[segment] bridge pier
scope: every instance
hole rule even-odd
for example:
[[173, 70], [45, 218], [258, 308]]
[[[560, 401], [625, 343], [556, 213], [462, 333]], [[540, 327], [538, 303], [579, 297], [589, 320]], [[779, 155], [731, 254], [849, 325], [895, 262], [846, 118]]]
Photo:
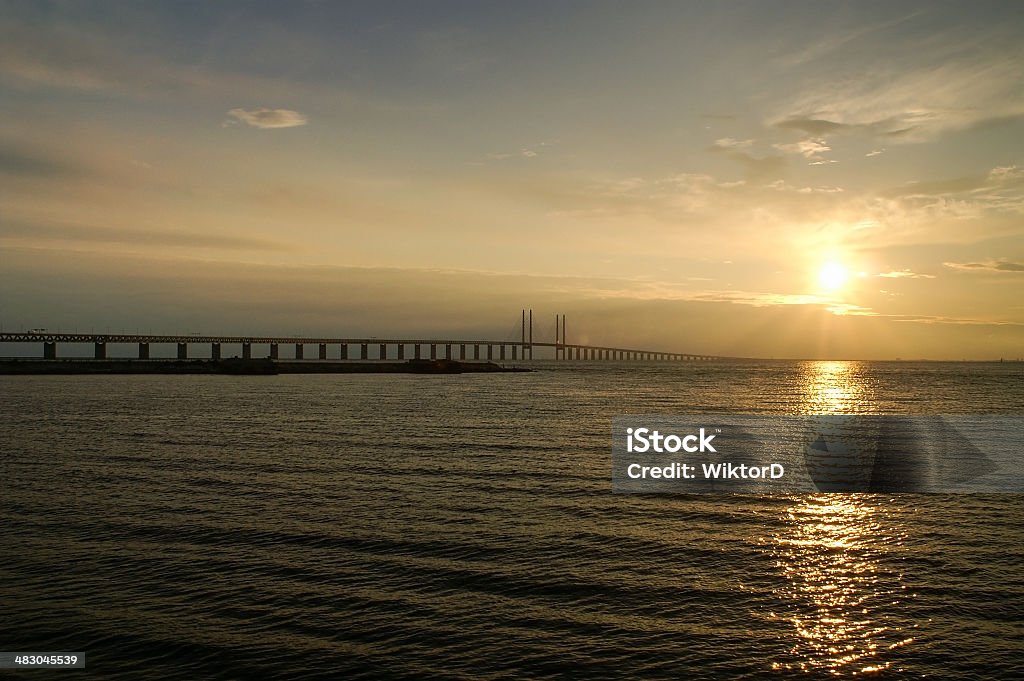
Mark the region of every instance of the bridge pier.
[[327, 360], [327, 346], [324, 342], [319, 345], [319, 360]]
[[271, 343], [269, 350], [269, 357], [273, 360], [279, 359], [279, 344], [275, 343]]
[[188, 343], [177, 343], [177, 359], [184, 360], [188, 358]]
[[106, 343], [98, 341], [94, 345], [94, 359], [106, 359]]
[[247, 360], [251, 359], [252, 351], [250, 342], [242, 342], [242, 358]]
[[474, 344], [474, 360], [479, 360], [480, 358], [480, 345], [478, 344]]
[[379, 344], [379, 359], [383, 360], [387, 360], [387, 344]]
[[489, 361], [493, 359], [493, 346], [489, 344], [487, 346], [487, 360]]
[[435, 360], [437, 359], [436, 348], [436, 344], [430, 344], [430, 358], [431, 360]]
[[506, 347], [503, 343], [499, 347], [499, 359], [503, 361], [506, 359]]
[[43, 349], [44, 359], [57, 359], [56, 342], [44, 342]]
[[450, 344], [446, 344], [445, 347], [445, 359], [447, 360], [451, 360], [452, 358], [452, 345]]
[[150, 348], [148, 342], [140, 342], [138, 345], [138, 359], [145, 360], [150, 358]]
[[511, 359], [513, 360], [517, 360], [517, 346], [512, 344], [511, 349]]
[[348, 360], [348, 344], [342, 343], [340, 346], [340, 351], [339, 358], [342, 360]]
[[368, 360], [368, 344], [364, 343], [360, 347], [360, 356], [361, 360]]
[[294, 358], [298, 360], [304, 358], [304, 344], [300, 343], [295, 343], [295, 349]]
[[405, 356], [404, 351], [404, 344], [399, 343], [397, 347], [397, 359], [404, 360]]
[[217, 360], [221, 359], [221, 344], [218, 342], [212, 342], [211, 345], [211, 359]]
[[421, 345], [419, 344], [415, 344], [414, 347], [414, 359], [416, 360], [420, 360], [422, 352], [421, 351]]
[[459, 359], [461, 360], [465, 360], [466, 358], [466, 345], [464, 344], [460, 344], [460, 355]]

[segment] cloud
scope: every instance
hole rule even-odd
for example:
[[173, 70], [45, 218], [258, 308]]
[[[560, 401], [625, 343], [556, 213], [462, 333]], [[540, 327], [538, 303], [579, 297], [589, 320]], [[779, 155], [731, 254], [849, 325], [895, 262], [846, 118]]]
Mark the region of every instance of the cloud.
[[884, 278], [915, 278], [934, 279], [935, 275], [922, 274], [913, 272], [908, 269], [903, 269], [905, 270], [893, 271], [877, 274], [873, 276]]
[[1000, 260], [998, 261], [974, 262], [965, 263], [945, 262], [944, 265], [954, 269], [973, 271], [979, 270], [1006, 273], [1024, 273], [1024, 263], [1011, 262], [1011, 261]]
[[997, 195], [1017, 196], [1024, 187], [1024, 169], [1016, 166], [998, 166], [986, 173], [926, 182], [911, 182], [883, 192], [884, 197], [938, 197], [958, 195], [973, 195], [979, 198], [993, 198]]
[[[226, 113], [237, 120], [245, 123], [252, 127], [264, 129], [277, 128], [286, 128], [306, 125], [308, 121], [306, 116], [296, 111], [285, 109], [279, 109], [259, 108], [250, 110], [235, 108]], [[228, 121], [229, 124], [235, 121]]]
[[12, 221], [0, 224], [0, 240], [13, 239], [21, 241], [27, 240], [34, 243], [55, 242], [72, 242], [152, 246], [184, 248], [250, 251], [279, 251], [286, 247], [282, 244], [259, 238], [163, 229], [132, 229], [119, 227], [82, 224], [76, 225], [34, 221]]
[[708, 151], [721, 154], [743, 165], [749, 179], [754, 180], [775, 177], [781, 174], [785, 167], [785, 161], [783, 157], [770, 155], [762, 157], [755, 156], [747, 151], [753, 144], [754, 140], [740, 140], [727, 137], [718, 139], [709, 147]]
[[842, 124], [837, 122], [818, 118], [810, 117], [792, 116], [776, 122], [773, 125], [778, 128], [785, 129], [794, 130], [812, 135], [821, 136], [843, 131], [848, 129], [852, 126]]
[[63, 177], [80, 174], [81, 169], [68, 161], [56, 158], [22, 146], [0, 141], [0, 174], [35, 177]]
[[811, 86], [782, 103], [780, 113], [770, 124], [775, 127], [822, 138], [840, 134], [855, 134], [907, 143], [926, 142], [948, 132], [1024, 119], [1024, 97], [1020, 72], [1020, 61], [1024, 53], [1018, 45], [992, 45], [984, 47], [961, 40], [934, 41], [915, 51], [902, 50], [899, 60], [878, 55], [878, 64], [857, 63], [857, 70], [848, 73], [824, 70]]
[[496, 152], [487, 154], [487, 158], [493, 160], [504, 160], [512, 158], [535, 158], [541, 155], [542, 152], [548, 151], [547, 147], [557, 144], [557, 140], [551, 142], [543, 141], [536, 144], [524, 147], [515, 152]]
[[848, 303], [841, 303], [827, 297], [808, 294], [791, 294], [781, 293], [740, 291], [730, 290], [728, 291], [710, 291], [689, 295], [684, 299], [701, 302], [727, 303], [757, 307], [800, 306], [811, 306], [818, 307], [833, 315], [840, 316], [880, 316], [870, 308]]
[[783, 67], [793, 67], [819, 60], [831, 54], [839, 51], [851, 43], [855, 43], [903, 23], [911, 20], [924, 13], [924, 10], [917, 10], [912, 13], [882, 22], [835, 31], [828, 33], [794, 53], [781, 57], [777, 60]]
[[978, 319], [923, 315], [883, 315], [888, 319], [895, 322], [908, 323], [961, 325], [972, 326], [1000, 326], [1019, 327], [1024, 326], [1024, 323], [1010, 320], [988, 320]]
[[831, 151], [831, 147], [827, 145], [824, 139], [818, 138], [808, 138], [795, 143], [785, 144], [774, 144], [773, 147], [786, 153], [803, 155], [806, 159], [821, 160], [821, 154], [825, 152]]
[[882, 149], [876, 149], [878, 150], [873, 150], [865, 154], [865, 157], [872, 157], [877, 156], [881, 154], [886, 150]]
[[739, 140], [729, 137], [721, 138], [715, 141], [712, 146], [712, 149], [718, 151], [746, 149], [753, 145], [754, 140], [750, 139], [744, 140]]

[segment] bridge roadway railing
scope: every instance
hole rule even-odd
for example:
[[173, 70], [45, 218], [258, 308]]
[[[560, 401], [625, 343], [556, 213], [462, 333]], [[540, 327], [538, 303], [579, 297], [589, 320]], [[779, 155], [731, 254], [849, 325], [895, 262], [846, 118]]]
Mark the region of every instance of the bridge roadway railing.
[[[252, 358], [252, 345], [269, 345], [269, 356], [274, 359], [279, 358], [279, 345], [294, 344], [296, 359], [305, 359], [305, 345], [318, 345], [318, 359], [354, 359], [369, 360], [369, 346], [378, 346], [377, 359], [406, 359], [405, 347], [412, 347], [414, 359], [426, 359], [424, 348], [429, 348], [429, 359], [492, 360], [533, 359], [533, 347], [553, 348], [556, 360], [575, 361], [690, 361], [730, 359], [725, 357], [686, 353], [678, 353], [603, 346], [543, 342], [421, 338], [415, 339], [364, 337], [358, 338], [279, 336], [238, 336], [64, 333], [39, 331], [0, 333], [0, 343], [42, 343], [44, 359], [57, 359], [57, 343], [93, 343], [95, 359], [107, 359], [106, 346], [111, 343], [138, 344], [139, 359], [149, 359], [150, 344], [176, 344], [178, 359], [188, 359], [188, 345], [207, 344], [211, 345], [211, 358], [220, 359], [222, 345], [241, 345], [243, 359]], [[334, 357], [328, 358], [328, 346], [339, 346], [339, 353]], [[360, 347], [358, 357], [349, 357], [349, 345]], [[391, 346], [396, 348], [393, 358], [388, 356]]]

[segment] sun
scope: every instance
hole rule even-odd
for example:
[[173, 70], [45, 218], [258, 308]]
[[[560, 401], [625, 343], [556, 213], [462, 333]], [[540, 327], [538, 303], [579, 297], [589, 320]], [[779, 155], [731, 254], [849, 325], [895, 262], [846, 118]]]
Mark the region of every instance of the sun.
[[849, 273], [846, 267], [840, 263], [832, 261], [822, 265], [818, 273], [818, 281], [822, 289], [829, 291], [837, 291], [845, 285], [849, 277]]

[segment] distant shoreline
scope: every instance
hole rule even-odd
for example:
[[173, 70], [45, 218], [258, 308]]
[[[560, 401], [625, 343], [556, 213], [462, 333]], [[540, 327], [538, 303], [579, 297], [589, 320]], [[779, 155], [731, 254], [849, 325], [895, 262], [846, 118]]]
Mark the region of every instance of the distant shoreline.
[[115, 359], [99, 360], [78, 358], [50, 360], [28, 359], [0, 359], [0, 375], [115, 375], [138, 374], [173, 375], [188, 374], [231, 375], [249, 375], [375, 373], [442, 374], [530, 372], [527, 368], [502, 366], [491, 362], [463, 362], [448, 360], [410, 360], [402, 362], [304, 361], [285, 361], [266, 359], [225, 359], [221, 360], [203, 359], [184, 360], [166, 359]]

